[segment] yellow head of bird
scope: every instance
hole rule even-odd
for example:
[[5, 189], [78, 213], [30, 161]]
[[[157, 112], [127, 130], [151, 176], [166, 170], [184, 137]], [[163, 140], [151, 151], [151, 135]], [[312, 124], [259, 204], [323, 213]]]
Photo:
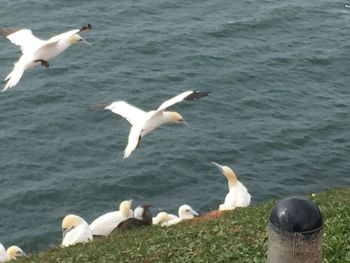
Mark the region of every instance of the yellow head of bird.
[[22, 257], [26, 256], [26, 255], [20, 247], [16, 246], [12, 246], [8, 248], [6, 252], [8, 259], [8, 260], [15, 259], [18, 257]]
[[63, 230], [68, 229], [70, 229], [78, 226], [83, 220], [82, 218], [76, 215], [71, 214], [66, 216], [65, 216], [62, 222], [62, 228]]
[[222, 173], [227, 179], [230, 185], [231, 184], [235, 184], [237, 182], [237, 178], [235, 174], [231, 168], [227, 166], [223, 166], [218, 164], [214, 162], [212, 162]]
[[75, 44], [82, 40], [83, 39], [79, 36], [81, 35], [75, 34], [71, 35], [68, 39], [68, 40], [71, 44]]
[[131, 210], [132, 200], [124, 200], [126, 201], [122, 201], [119, 206], [119, 210], [122, 214], [123, 216], [128, 217], [132, 217], [133, 215]]

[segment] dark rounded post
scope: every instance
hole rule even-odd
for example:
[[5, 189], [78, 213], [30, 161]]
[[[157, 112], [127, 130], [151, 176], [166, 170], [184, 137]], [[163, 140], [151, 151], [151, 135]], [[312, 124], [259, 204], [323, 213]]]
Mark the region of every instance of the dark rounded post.
[[267, 263], [318, 263], [322, 262], [322, 246], [323, 220], [319, 208], [312, 202], [300, 197], [290, 197], [280, 201], [272, 210], [268, 227], [268, 240]]

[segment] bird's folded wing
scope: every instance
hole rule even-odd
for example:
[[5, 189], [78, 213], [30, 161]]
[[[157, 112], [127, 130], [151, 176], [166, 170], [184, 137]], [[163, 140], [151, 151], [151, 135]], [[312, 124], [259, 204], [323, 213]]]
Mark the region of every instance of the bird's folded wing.
[[206, 92], [202, 92], [195, 90], [197, 91], [186, 91], [168, 100], [161, 104], [157, 110], [157, 112], [162, 111], [169, 107], [186, 99], [187, 100], [192, 100], [200, 98], [208, 95], [208, 93]]
[[31, 52], [35, 50], [45, 43], [46, 42], [38, 38], [33, 35], [31, 30], [29, 29], [14, 29], [0, 28], [0, 35], [2, 35], [9, 39], [12, 43], [18, 46], [20, 46], [21, 49], [23, 54], [29, 52]]
[[141, 123], [144, 122], [147, 117], [147, 113], [140, 109], [132, 105], [131, 105], [124, 101], [117, 101], [107, 105], [104, 108], [109, 110], [123, 117], [128, 120], [131, 125], [136, 126], [140, 126]]

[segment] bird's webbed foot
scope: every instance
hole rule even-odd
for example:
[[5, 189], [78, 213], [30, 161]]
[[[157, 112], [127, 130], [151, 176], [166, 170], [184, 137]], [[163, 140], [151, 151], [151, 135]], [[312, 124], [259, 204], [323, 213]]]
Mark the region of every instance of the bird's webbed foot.
[[33, 62], [40, 62], [42, 67], [43, 66], [46, 68], [50, 67], [49, 66], [49, 62], [45, 60], [41, 59], [38, 59]]

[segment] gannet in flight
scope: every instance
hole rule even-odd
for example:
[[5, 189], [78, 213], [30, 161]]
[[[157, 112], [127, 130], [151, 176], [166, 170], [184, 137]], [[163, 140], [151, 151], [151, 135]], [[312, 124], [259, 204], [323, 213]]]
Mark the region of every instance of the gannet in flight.
[[92, 232], [88, 224], [84, 219], [79, 216], [71, 214], [66, 216], [65, 216], [62, 222], [62, 229], [63, 235], [62, 246], [66, 247], [77, 243], [83, 243], [91, 241], [93, 240]]
[[115, 211], [106, 213], [102, 215], [97, 218], [90, 224], [90, 228], [92, 231], [93, 236], [106, 236], [110, 234], [121, 222], [129, 218], [133, 217], [133, 212], [131, 209], [132, 200], [126, 200], [122, 202], [121, 202], [119, 206], [119, 211]]
[[153, 218], [153, 223], [155, 224], [159, 224], [162, 226], [168, 226], [179, 223], [180, 222], [187, 219], [192, 219], [196, 216], [200, 215], [188, 205], [184, 204], [179, 207], [178, 212], [178, 216], [172, 214], [168, 214], [164, 212], [162, 212], [158, 213], [157, 217]]
[[18, 257], [22, 257], [26, 256], [26, 255], [20, 247], [16, 246], [10, 246], [6, 251], [4, 247], [0, 242], [0, 262], [6, 262], [17, 258]]
[[149, 209], [150, 205], [141, 205], [137, 207], [136, 207], [134, 211], [134, 217], [125, 220], [118, 225], [113, 231], [114, 232], [136, 228], [146, 226], [152, 225], [152, 215]]
[[127, 119], [132, 126], [128, 138], [128, 143], [124, 151], [124, 158], [128, 158], [133, 151], [137, 148], [140, 143], [142, 137], [163, 124], [171, 122], [176, 123], [183, 123], [189, 126], [184, 120], [182, 116], [179, 113], [166, 111], [167, 108], [171, 106], [184, 100], [188, 100], [191, 101], [208, 95], [208, 92], [202, 92], [195, 90], [197, 91], [187, 91], [180, 94], [164, 102], [155, 110], [150, 111], [146, 112], [136, 107], [131, 105], [124, 101], [116, 101], [108, 104], [98, 105], [97, 104], [96, 108], [102, 108], [113, 112]]
[[226, 195], [224, 203], [219, 205], [219, 210], [231, 210], [236, 208], [237, 207], [245, 207], [250, 205], [251, 197], [246, 188], [241, 182], [239, 182], [235, 174], [232, 169], [226, 166], [222, 166], [214, 162], [212, 162], [222, 173], [226, 178], [227, 178], [228, 182], [229, 193]]
[[1, 35], [7, 38], [14, 44], [21, 47], [22, 55], [14, 65], [13, 69], [3, 81], [7, 82], [3, 90], [4, 91], [15, 86], [21, 78], [25, 70], [40, 65], [47, 67], [49, 67], [48, 60], [58, 55], [73, 44], [78, 43], [78, 41], [82, 41], [88, 44], [78, 33], [90, 30], [92, 25], [88, 24], [80, 29], [76, 29], [54, 36], [47, 40], [42, 40], [34, 36], [30, 29], [16, 29], [0, 28], [0, 35]]

